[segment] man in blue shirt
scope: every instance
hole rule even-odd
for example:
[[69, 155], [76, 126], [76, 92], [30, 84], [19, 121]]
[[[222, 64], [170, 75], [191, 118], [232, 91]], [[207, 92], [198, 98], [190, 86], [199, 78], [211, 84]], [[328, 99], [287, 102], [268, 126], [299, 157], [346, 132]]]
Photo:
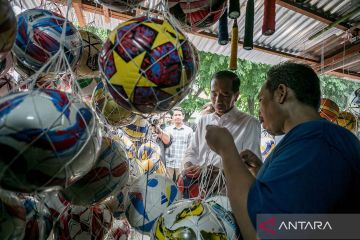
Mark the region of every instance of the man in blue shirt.
[[318, 111], [320, 100], [320, 82], [315, 72], [309, 66], [293, 63], [285, 63], [273, 67], [269, 70], [266, 81], [259, 94], [260, 111], [267, 131], [274, 135], [287, 134], [269, 156], [255, 177], [247, 169], [255, 167], [253, 163], [259, 161], [255, 155], [248, 150], [238, 153], [234, 144], [232, 135], [224, 128], [208, 125], [206, 138], [209, 146], [222, 157], [227, 184], [228, 192], [232, 208], [244, 239], [256, 239], [256, 214], [265, 213], [360, 213], [360, 142], [350, 131], [320, 118]]

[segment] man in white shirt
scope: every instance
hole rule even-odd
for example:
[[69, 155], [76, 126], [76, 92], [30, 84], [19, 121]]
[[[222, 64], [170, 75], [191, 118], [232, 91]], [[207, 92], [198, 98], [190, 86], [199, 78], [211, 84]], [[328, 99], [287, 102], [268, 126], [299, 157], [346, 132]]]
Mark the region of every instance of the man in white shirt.
[[[205, 140], [206, 130], [206, 125], [215, 125], [227, 128], [233, 136], [238, 151], [240, 152], [245, 149], [248, 149], [255, 153], [261, 159], [260, 146], [260, 137], [261, 131], [259, 121], [255, 118], [238, 110], [234, 105], [239, 96], [240, 80], [235, 73], [228, 71], [221, 71], [214, 74], [211, 83], [211, 101], [214, 108], [215, 112], [201, 117], [198, 123], [197, 129], [189, 147], [186, 152], [183, 161], [184, 173], [191, 172], [199, 170], [202, 165], [210, 166], [213, 172], [217, 174], [218, 169], [222, 169], [222, 161], [221, 157], [210, 149]], [[215, 166], [217, 170], [213, 171]]]

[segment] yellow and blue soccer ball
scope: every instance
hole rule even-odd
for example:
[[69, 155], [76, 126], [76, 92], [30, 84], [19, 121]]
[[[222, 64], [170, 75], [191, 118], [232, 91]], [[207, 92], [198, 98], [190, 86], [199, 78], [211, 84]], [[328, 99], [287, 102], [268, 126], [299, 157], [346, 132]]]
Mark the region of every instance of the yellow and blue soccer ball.
[[189, 91], [193, 80], [197, 72], [197, 61], [194, 49], [183, 33], [168, 21], [144, 16], [131, 19], [121, 24], [111, 32], [100, 53], [99, 63], [101, 72], [108, 86], [110, 93], [114, 98], [116, 102], [126, 108], [135, 112], [142, 113], [164, 112], [169, 110], [185, 97]]

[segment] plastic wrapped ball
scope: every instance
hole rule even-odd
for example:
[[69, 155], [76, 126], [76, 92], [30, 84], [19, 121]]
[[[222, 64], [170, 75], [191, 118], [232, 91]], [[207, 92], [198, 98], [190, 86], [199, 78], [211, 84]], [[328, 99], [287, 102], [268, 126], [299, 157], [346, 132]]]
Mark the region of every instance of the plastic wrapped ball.
[[61, 192], [55, 191], [49, 191], [51, 192], [46, 192], [43, 197], [45, 206], [48, 208], [52, 216], [54, 221], [59, 219], [60, 216], [63, 215], [66, 210], [66, 209], [70, 207], [70, 202], [65, 199]]
[[83, 50], [79, 62], [78, 66], [76, 68], [76, 72], [78, 76], [91, 76], [95, 77], [99, 74], [99, 70], [98, 61], [99, 52], [102, 46], [102, 41], [98, 36], [93, 33], [89, 32], [90, 31], [79, 30], [80, 36], [81, 34]]
[[83, 101], [89, 104], [91, 104], [92, 95], [94, 91], [97, 86], [101, 81], [101, 79], [100, 77], [90, 76], [83, 76], [85, 77], [78, 78], [76, 79], [75, 90]]
[[349, 112], [344, 111], [339, 113], [339, 117], [336, 119], [336, 123], [341, 126], [349, 130], [349, 131], [353, 131], [355, 129], [356, 125], [356, 117], [350, 112]]
[[123, 149], [122, 149], [120, 144], [108, 137], [103, 137], [99, 156], [95, 165], [88, 173], [79, 180], [62, 191], [64, 195], [72, 204], [85, 206], [99, 202], [103, 200], [117, 188], [122, 188], [126, 185], [129, 178], [129, 162]]
[[110, 93], [118, 104], [134, 112], [141, 113], [147, 113], [164, 112], [168, 111], [186, 96], [191, 88], [191, 84], [197, 73], [197, 68], [196, 59], [194, 53], [195, 50], [182, 32], [166, 20], [158, 19], [144, 16], [142, 17], [134, 18], [121, 24], [111, 32], [101, 51], [99, 59], [100, 70], [108, 87]]
[[152, 141], [148, 141], [150, 142], [143, 143], [139, 148], [137, 154], [137, 158], [140, 160], [155, 159], [156, 161], [160, 157], [161, 151], [161, 150], [158, 144]]
[[149, 130], [149, 124], [147, 120], [139, 116], [138, 115], [136, 119], [133, 123], [121, 128], [121, 129], [131, 140], [136, 142], [140, 141], [145, 138], [145, 137]]
[[[51, 11], [42, 9], [29, 9], [19, 14], [17, 18], [18, 23], [18, 27], [15, 44], [14, 43], [13, 52], [18, 61], [31, 71], [38, 71], [43, 65], [48, 64], [45, 70], [48, 72], [65, 72], [69, 67], [73, 69], [80, 59], [82, 48], [82, 42], [80, 34], [71, 22], [67, 21], [65, 29], [63, 28], [66, 20], [65, 18]], [[64, 29], [66, 38], [62, 39], [62, 35]], [[64, 54], [59, 54], [61, 50]], [[68, 61], [69, 65], [65, 62]]]
[[0, 179], [1, 186], [5, 189], [23, 192], [32, 192], [36, 190], [46, 189], [53, 186], [66, 186], [78, 180], [90, 170], [95, 163], [100, 149], [101, 139], [101, 132], [97, 125], [96, 118], [92, 110], [77, 98], [57, 90], [40, 89], [38, 90], [15, 93], [2, 98], [0, 102], [0, 148], [2, 152], [0, 156], [0, 169], [4, 169]]
[[123, 219], [119, 220], [114, 220], [110, 230], [106, 236], [105, 239], [108, 240], [125, 240], [129, 239], [130, 235], [130, 226], [127, 220], [126, 219]]
[[184, 199], [195, 198], [200, 196], [200, 181], [201, 177], [200, 172], [194, 172], [190, 171], [190, 172], [180, 174], [177, 180], [177, 185], [179, 190], [182, 194]]
[[108, 208], [104, 205], [94, 205], [89, 207], [85, 207], [73, 205], [70, 205], [64, 212], [56, 223], [54, 227], [54, 231], [55, 239], [80, 240], [86, 240], [90, 239], [97, 240], [102, 240], [111, 227], [113, 220], [112, 215]]
[[156, 220], [165, 210], [165, 209], [175, 201], [179, 199], [179, 192], [175, 184], [168, 178], [161, 175], [153, 174], [151, 175], [144, 175], [137, 179], [130, 188], [128, 195], [128, 200], [125, 214], [131, 226], [144, 234], [149, 234]]
[[107, 90], [102, 82], [99, 82], [94, 91], [92, 98], [92, 105], [100, 118], [110, 125], [114, 127], [119, 127], [128, 125], [134, 122], [136, 118], [136, 115], [132, 113], [132, 112], [117, 104], [107, 91]]
[[227, 1], [221, 0], [210, 0], [206, 1], [198, 0], [191, 1], [183, 0], [168, 0], [169, 10], [172, 15], [180, 22], [182, 26], [191, 30], [196, 31], [203, 28], [207, 28], [211, 26], [217, 22], [224, 12], [227, 6]]
[[211, 210], [208, 204], [202, 202], [198, 199], [196, 200], [185, 200], [177, 202], [167, 208], [165, 212], [160, 216], [155, 224], [152, 234], [152, 239], [180, 239], [184, 240], [197, 239], [228, 239], [225, 227], [221, 223], [216, 216]]
[[321, 98], [320, 105], [320, 116], [330, 121], [335, 121], [339, 115], [339, 108], [337, 104], [333, 101], [327, 98]]
[[348, 101], [348, 106], [349, 110], [359, 118], [360, 118], [360, 88], [356, 90], [349, 96]]
[[7, 191], [0, 189], [0, 239], [8, 240], [15, 239], [23, 239], [25, 234], [26, 220], [26, 211], [22, 203], [19, 198], [15, 193]]
[[8, 0], [0, 0], [0, 54], [0, 62], [5, 59], [8, 54], [11, 50], [14, 44], [16, 35], [17, 25], [15, 14]]
[[122, 12], [123, 11], [129, 11], [137, 7], [143, 0], [96, 0], [96, 2], [108, 8], [113, 10]]
[[161, 161], [159, 157], [158, 160], [152, 159], [146, 159], [141, 161], [141, 165], [140, 166], [143, 170], [145, 174], [150, 174], [154, 173], [159, 174], [166, 174], [166, 169], [162, 161]]
[[261, 137], [260, 148], [261, 154], [263, 159], [266, 159], [271, 152], [275, 147], [275, 142], [273, 138], [268, 136], [266, 137]]

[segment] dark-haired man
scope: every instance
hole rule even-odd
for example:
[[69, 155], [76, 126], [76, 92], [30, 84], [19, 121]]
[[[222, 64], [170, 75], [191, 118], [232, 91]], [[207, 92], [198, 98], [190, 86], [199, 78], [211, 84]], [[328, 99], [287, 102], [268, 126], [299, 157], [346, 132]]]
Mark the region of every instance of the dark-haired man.
[[[222, 169], [222, 162], [221, 157], [210, 149], [205, 140], [206, 126], [210, 124], [226, 128], [231, 134], [235, 140], [235, 144], [238, 151], [249, 149], [255, 153], [260, 157], [260, 124], [258, 120], [251, 116], [238, 110], [235, 103], [239, 96], [240, 92], [240, 80], [235, 73], [228, 71], [221, 71], [214, 74], [211, 83], [211, 101], [215, 112], [202, 116], [198, 122], [197, 129], [190, 145], [186, 152], [183, 160], [184, 168], [184, 173], [197, 171], [202, 166], [209, 166], [213, 172], [212, 176], [216, 177], [219, 168]], [[222, 141], [219, 137], [218, 141]]]
[[216, 126], [208, 126], [206, 137], [208, 145], [222, 157], [226, 176], [228, 193], [232, 208], [244, 239], [256, 239], [255, 227], [256, 223], [256, 215], [260, 213], [360, 213], [360, 142], [351, 132], [320, 117], [318, 111], [320, 100], [320, 82], [315, 72], [309, 66], [293, 63], [285, 63], [273, 67], [269, 70], [266, 81], [259, 94], [260, 111], [267, 131], [275, 135], [286, 134], [269, 156], [255, 177], [248, 171], [247, 166], [242, 162], [249, 161], [255, 156], [248, 151], [239, 154], [234, 143], [233, 137], [227, 129]]

